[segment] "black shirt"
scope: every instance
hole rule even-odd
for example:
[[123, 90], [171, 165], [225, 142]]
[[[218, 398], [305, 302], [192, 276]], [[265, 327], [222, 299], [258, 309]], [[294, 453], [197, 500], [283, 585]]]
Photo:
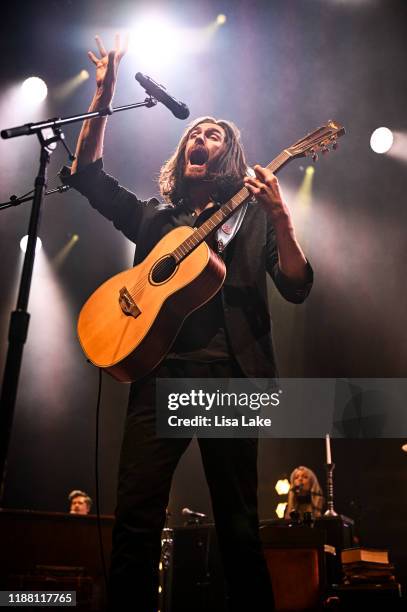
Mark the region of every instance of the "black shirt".
[[[193, 312], [186, 318], [180, 331], [167, 358], [172, 359], [180, 359], [192, 361], [207, 362], [229, 359], [230, 355], [226, 335], [222, 299], [220, 290], [211, 300]], [[193, 212], [188, 211], [195, 227], [200, 227], [215, 211], [219, 207], [211, 207], [206, 209], [197, 217], [193, 216]], [[212, 234], [207, 241], [210, 247], [216, 249], [215, 240]]]

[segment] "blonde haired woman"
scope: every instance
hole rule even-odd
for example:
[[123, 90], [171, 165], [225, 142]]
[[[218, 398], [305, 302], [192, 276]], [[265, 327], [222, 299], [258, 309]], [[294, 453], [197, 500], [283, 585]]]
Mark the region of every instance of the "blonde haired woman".
[[315, 473], [307, 467], [303, 466], [297, 466], [290, 475], [290, 488], [287, 506], [285, 512], [285, 518], [290, 518], [290, 514], [293, 510], [297, 511], [302, 520], [305, 512], [311, 512], [313, 518], [317, 518], [321, 516], [324, 503], [324, 498], [323, 493]]

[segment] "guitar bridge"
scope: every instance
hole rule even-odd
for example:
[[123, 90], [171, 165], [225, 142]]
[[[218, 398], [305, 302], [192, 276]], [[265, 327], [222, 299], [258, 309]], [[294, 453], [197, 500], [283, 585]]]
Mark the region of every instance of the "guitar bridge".
[[119, 293], [119, 304], [123, 312], [127, 316], [132, 316], [135, 318], [141, 314], [141, 312], [137, 305], [134, 301], [132, 297], [126, 287], [123, 287]]

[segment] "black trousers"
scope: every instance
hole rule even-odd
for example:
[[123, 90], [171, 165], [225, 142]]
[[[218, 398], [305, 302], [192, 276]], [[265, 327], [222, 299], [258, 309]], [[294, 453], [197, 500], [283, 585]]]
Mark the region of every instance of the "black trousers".
[[[227, 361], [220, 361], [209, 364], [174, 360], [166, 362], [140, 384], [132, 386], [120, 460], [116, 520], [114, 529], [109, 588], [109, 610], [119, 611], [153, 612], [157, 611], [158, 577], [161, 537], [173, 474], [180, 458], [190, 443], [189, 439], [160, 439], [155, 436], [155, 378], [219, 378], [238, 377], [242, 375], [237, 365]], [[210, 492], [217, 534], [229, 595], [230, 612], [271, 612], [274, 608], [270, 579], [259, 540], [257, 502], [257, 438], [222, 439], [202, 438], [198, 440], [204, 469]]]

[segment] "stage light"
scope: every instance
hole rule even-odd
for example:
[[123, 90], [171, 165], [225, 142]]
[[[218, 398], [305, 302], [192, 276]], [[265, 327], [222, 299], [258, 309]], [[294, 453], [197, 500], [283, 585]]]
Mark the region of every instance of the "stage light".
[[42, 102], [47, 96], [48, 91], [47, 87], [45, 83], [41, 78], [37, 77], [29, 77], [23, 82], [22, 87], [22, 91], [25, 99], [35, 104]]
[[276, 492], [280, 495], [287, 495], [290, 489], [290, 484], [287, 478], [283, 478], [285, 479], [279, 479], [276, 484], [275, 487]]
[[315, 170], [314, 166], [307, 166], [304, 172], [304, 175], [302, 183], [297, 192], [296, 197], [296, 201], [304, 210], [308, 208], [311, 202], [312, 192], [312, 187]]
[[195, 46], [197, 41], [199, 41], [198, 47], [203, 49], [208, 47], [211, 43], [212, 38], [215, 36], [221, 26], [225, 24], [227, 20], [226, 15], [220, 13], [216, 18], [205, 27], [197, 30], [195, 38], [194, 37]]
[[135, 55], [142, 71], [145, 67], [160, 67], [172, 62], [180, 50], [181, 43], [185, 43], [185, 33], [170, 23], [161, 19], [156, 15], [152, 15], [139, 20], [135, 26], [130, 30], [129, 41], [129, 52]]
[[403, 451], [407, 453], [407, 443], [405, 444], [403, 444], [401, 448]]
[[88, 79], [89, 79], [90, 75], [88, 71], [83, 68], [79, 73], [65, 81], [53, 89], [53, 96], [57, 99], [63, 99], [73, 94], [76, 89]]
[[[28, 240], [28, 235], [25, 235], [20, 241], [20, 248], [23, 253], [26, 253]], [[37, 238], [35, 252], [37, 253], [41, 250], [42, 246], [42, 242], [40, 238], [38, 236]]]
[[285, 503], [279, 503], [277, 506], [275, 511], [277, 515], [280, 519], [284, 518], [285, 510], [287, 505], [286, 501]]
[[370, 145], [373, 151], [379, 154], [387, 153], [392, 147], [394, 138], [391, 130], [385, 127], [378, 128], [372, 133], [370, 141]]
[[72, 250], [74, 246], [79, 240], [78, 234], [73, 234], [68, 241], [59, 251], [55, 256], [52, 261], [54, 268], [58, 268], [63, 265], [68, 256]]
[[164, 19], [163, 15], [154, 13], [139, 18], [133, 27], [129, 28], [129, 54], [133, 55], [136, 71], [154, 71], [153, 78], [160, 78], [159, 72], [168, 65], [175, 62], [177, 57], [181, 57], [184, 62], [187, 55], [198, 54], [207, 50], [215, 33], [226, 21], [226, 15], [218, 15], [208, 26], [191, 28], [181, 27], [169, 19]]

